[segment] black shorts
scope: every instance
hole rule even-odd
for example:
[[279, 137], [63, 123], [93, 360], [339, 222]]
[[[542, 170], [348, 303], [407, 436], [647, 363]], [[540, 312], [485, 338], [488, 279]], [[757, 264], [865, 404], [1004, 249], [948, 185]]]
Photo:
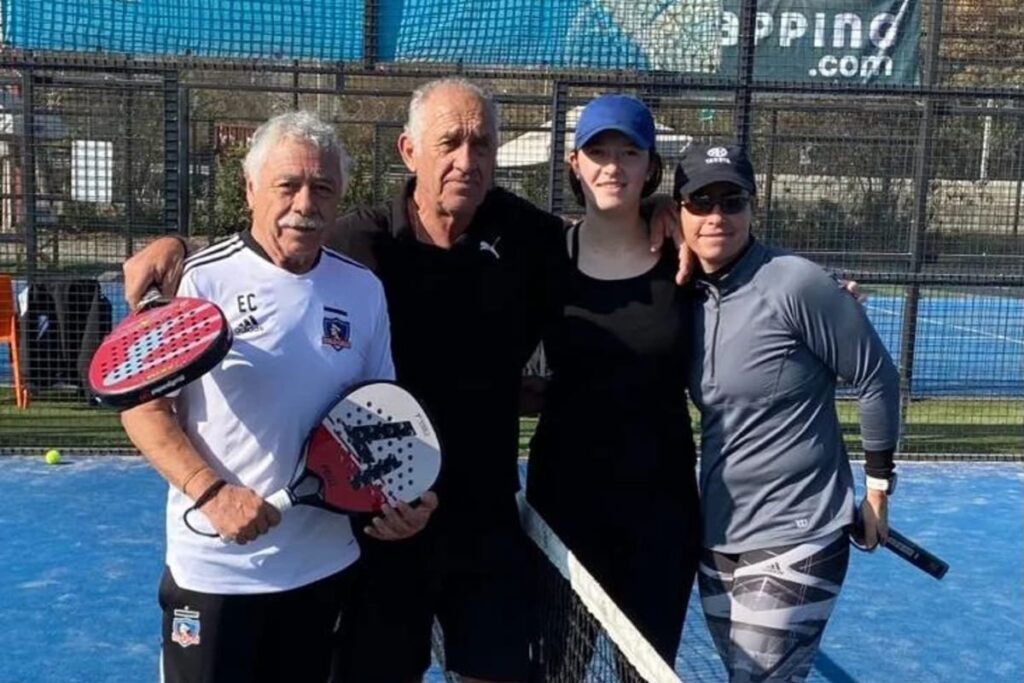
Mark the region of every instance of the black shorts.
[[433, 523], [422, 533], [403, 542], [379, 542], [359, 536], [362, 553], [359, 587], [343, 611], [335, 664], [334, 683], [403, 683], [420, 678], [430, 665], [432, 628], [435, 616], [444, 634], [445, 668], [461, 675], [495, 681], [525, 681], [529, 670], [530, 579], [526, 540], [516, 518], [504, 523], [475, 531], [435, 528]]
[[339, 611], [351, 590], [354, 572], [348, 569], [303, 587], [277, 593], [229, 595], [201, 593], [180, 588], [166, 568], [159, 587], [159, 602], [163, 611], [161, 660], [162, 680], [168, 683], [197, 683], [211, 681], [279, 682], [284, 681], [323, 683], [329, 675], [333, 637]]

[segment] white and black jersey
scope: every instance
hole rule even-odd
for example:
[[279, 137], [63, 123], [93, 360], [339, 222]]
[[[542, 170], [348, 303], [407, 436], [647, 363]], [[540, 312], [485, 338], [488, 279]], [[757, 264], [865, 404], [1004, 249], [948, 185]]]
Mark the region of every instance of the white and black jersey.
[[[274, 265], [247, 231], [188, 257], [178, 294], [203, 298], [220, 305], [235, 335], [231, 350], [219, 366], [181, 391], [174, 403], [179, 421], [193, 445], [226, 482], [247, 486], [264, 497], [288, 484], [293, 477], [307, 434], [345, 388], [360, 381], [394, 378], [386, 303], [381, 283], [369, 270], [335, 252], [323, 248], [313, 269], [296, 275]], [[265, 593], [292, 589], [331, 575], [355, 561], [360, 553], [347, 517], [302, 505], [288, 512], [272, 531], [242, 546], [195, 534], [185, 527], [181, 517], [192, 501], [173, 487], [169, 491], [167, 511], [167, 563], [177, 584], [189, 590], [225, 594]], [[201, 514], [192, 514], [202, 524]]]

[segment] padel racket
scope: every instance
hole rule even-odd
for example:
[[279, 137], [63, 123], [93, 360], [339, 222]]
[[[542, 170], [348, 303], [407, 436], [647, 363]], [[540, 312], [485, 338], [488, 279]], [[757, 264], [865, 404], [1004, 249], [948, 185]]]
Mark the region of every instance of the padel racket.
[[[887, 539], [882, 545], [903, 559], [936, 579], [941, 580], [949, 570], [949, 564], [894, 529], [890, 526]], [[855, 534], [851, 534], [851, 543], [857, 548], [865, 551], [870, 550], [856, 540], [863, 537], [862, 532], [862, 522], [858, 512]]]
[[384, 504], [392, 506], [399, 502], [412, 503], [433, 485], [440, 471], [441, 455], [437, 434], [425, 410], [411, 394], [395, 383], [382, 381], [356, 385], [339, 398], [308, 436], [296, 477], [289, 486], [270, 495], [265, 500], [282, 512], [297, 504], [309, 505], [341, 513], [378, 512]]
[[200, 377], [218, 364], [230, 349], [233, 337], [231, 330], [222, 312], [215, 304], [201, 299], [180, 297], [167, 299], [157, 289], [150, 289], [140, 303], [138, 310], [127, 317], [103, 340], [91, 359], [88, 375], [90, 388], [102, 404], [123, 409], [163, 396]]

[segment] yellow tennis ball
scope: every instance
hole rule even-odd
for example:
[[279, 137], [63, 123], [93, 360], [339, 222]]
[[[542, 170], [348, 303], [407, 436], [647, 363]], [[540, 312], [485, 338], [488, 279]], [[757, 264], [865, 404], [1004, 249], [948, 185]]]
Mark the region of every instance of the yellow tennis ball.
[[59, 463], [61, 459], [61, 454], [58, 450], [54, 449], [49, 449], [45, 454], [44, 459], [47, 464], [51, 465], [55, 465]]

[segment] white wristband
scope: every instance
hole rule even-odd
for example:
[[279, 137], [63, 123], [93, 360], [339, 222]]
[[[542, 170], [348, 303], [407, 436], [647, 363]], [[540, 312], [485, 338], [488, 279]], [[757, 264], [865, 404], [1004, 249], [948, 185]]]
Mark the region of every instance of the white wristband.
[[891, 480], [882, 478], [878, 478], [866, 475], [865, 476], [866, 489], [880, 491], [885, 493], [889, 493], [891, 484]]

